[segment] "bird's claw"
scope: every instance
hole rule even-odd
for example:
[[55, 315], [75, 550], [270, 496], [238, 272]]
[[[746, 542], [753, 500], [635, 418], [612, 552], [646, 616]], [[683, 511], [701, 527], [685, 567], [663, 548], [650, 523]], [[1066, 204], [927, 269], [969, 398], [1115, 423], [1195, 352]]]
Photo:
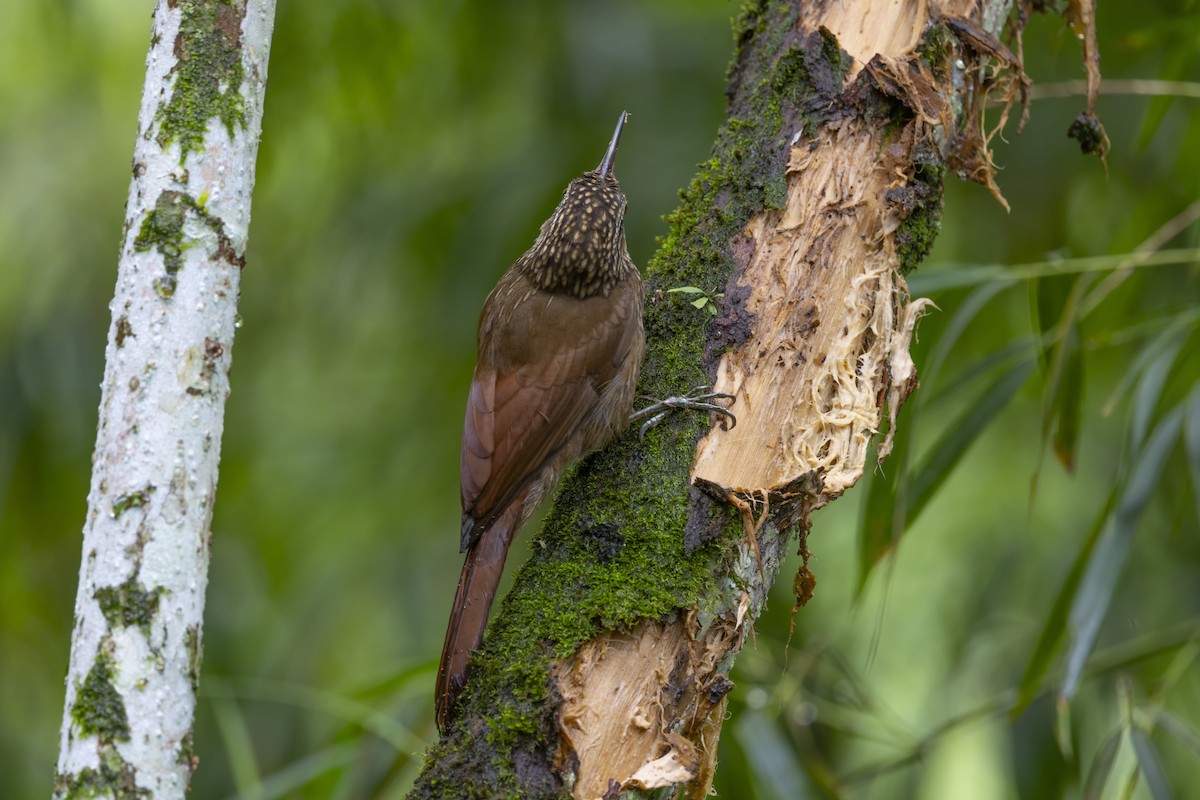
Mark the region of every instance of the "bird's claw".
[[737, 417], [727, 407], [713, 401], [728, 400], [731, 406], [736, 398], [730, 393], [711, 391], [711, 387], [701, 386], [693, 389], [685, 395], [667, 398], [637, 411], [631, 417], [631, 423], [643, 418], [650, 417], [639, 427], [639, 438], [643, 438], [646, 432], [658, 424], [674, 410], [694, 410], [712, 412], [722, 416], [722, 429], [729, 430], [737, 425]]

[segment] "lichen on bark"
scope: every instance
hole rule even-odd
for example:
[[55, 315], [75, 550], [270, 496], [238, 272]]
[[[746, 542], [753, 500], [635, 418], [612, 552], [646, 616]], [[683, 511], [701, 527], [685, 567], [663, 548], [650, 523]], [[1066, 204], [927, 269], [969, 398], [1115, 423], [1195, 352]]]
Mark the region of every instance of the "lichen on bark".
[[188, 153], [202, 148], [210, 119], [219, 119], [232, 139], [235, 128], [245, 128], [245, 102], [241, 90], [245, 75], [242, 61], [241, 24], [245, 12], [244, 3], [236, 0], [171, 0], [170, 6], [179, 10], [182, 16], [174, 48], [178, 61], [170, 100], [159, 109], [158, 119], [160, 124], [157, 142], [164, 147], [176, 140], [180, 147], [180, 164], [184, 163]]

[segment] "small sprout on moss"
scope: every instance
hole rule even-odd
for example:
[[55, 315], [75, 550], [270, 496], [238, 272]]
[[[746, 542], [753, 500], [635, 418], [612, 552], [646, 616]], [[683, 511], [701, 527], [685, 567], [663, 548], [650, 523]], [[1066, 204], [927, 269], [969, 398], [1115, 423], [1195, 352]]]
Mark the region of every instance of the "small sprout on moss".
[[717, 313], [717, 305], [716, 300], [723, 297], [723, 293], [716, 293], [710, 294], [697, 287], [691, 286], [675, 287], [666, 291], [670, 293], [697, 294], [701, 296], [693, 300], [689, 301], [692, 306], [698, 309], [707, 309], [714, 317]]

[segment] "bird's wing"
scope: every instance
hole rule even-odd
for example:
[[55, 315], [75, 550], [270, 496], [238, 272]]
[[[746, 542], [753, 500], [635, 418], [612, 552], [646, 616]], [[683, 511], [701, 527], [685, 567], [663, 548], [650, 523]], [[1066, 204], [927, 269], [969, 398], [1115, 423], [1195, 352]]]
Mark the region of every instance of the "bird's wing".
[[521, 358], [515, 363], [477, 367], [468, 399], [461, 453], [461, 489], [464, 514], [463, 549], [505, 509], [515, 496], [561, 455], [573, 459], [585, 443], [577, 437], [597, 406], [603, 387], [617, 376], [631, 354], [640, 338], [640, 280], [636, 288], [639, 303], [615, 302], [612, 296], [581, 301], [556, 295], [551, 303], [543, 297], [535, 299], [536, 307], [517, 311], [521, 317], [517, 330], [537, 331], [521, 349]]

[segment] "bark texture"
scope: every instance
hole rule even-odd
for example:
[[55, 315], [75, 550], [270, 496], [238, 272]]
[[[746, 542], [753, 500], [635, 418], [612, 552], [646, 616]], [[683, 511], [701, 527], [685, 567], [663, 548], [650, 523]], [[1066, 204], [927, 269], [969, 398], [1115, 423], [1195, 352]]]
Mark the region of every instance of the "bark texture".
[[212, 517], [240, 279], [244, 261], [275, 0], [160, 0], [155, 10], [106, 355], [97, 443], [94, 456], [54, 794], [55, 798], [183, 798], [197, 760], [191, 748]]
[[[736, 428], [686, 414], [673, 418], [640, 441], [633, 432], [582, 464], [564, 487], [533, 552], [488, 632], [455, 725], [431, 752], [411, 797], [615, 797], [624, 792], [684, 785], [687, 797], [704, 798], [711, 783], [733, 659], [763, 606], [785, 552], [797, 540], [804, 564], [793, 583], [799, 605], [810, 599], [816, 579], [807, 568], [809, 513], [847, 490], [863, 475], [872, 438], [886, 456], [897, 412], [917, 382], [908, 346], [925, 301], [909, 299], [903, 276], [926, 256], [941, 223], [942, 174], [948, 168], [993, 188], [982, 111], [988, 103], [1010, 104], [1026, 85], [1018, 62], [997, 39], [1011, 5], [970, 0], [811, 1], [752, 4], [736, 23], [737, 52], [729, 75], [729, 118], [671, 222], [671, 232], [647, 270], [647, 352], [640, 392], [661, 398], [704, 383], [735, 395]], [[697, 289], [717, 303], [715, 316], [691, 305]]]

